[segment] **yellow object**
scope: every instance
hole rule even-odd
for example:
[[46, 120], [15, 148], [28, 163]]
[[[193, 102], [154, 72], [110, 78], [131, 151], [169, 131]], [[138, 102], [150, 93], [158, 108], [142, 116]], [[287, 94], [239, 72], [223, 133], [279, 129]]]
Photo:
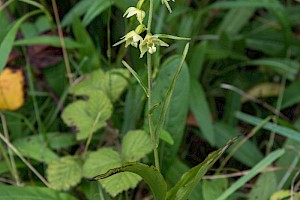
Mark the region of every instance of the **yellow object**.
[[21, 107], [24, 103], [24, 76], [21, 69], [14, 70], [10, 68], [5, 68], [0, 75], [0, 110], [15, 110]]

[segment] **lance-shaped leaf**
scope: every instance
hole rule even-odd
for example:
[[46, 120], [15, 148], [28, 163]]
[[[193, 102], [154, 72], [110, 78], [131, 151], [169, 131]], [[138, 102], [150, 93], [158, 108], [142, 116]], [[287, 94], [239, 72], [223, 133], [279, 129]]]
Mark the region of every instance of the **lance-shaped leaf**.
[[204, 161], [198, 165], [188, 171], [184, 174], [176, 185], [168, 191], [167, 198], [169, 200], [179, 200], [188, 199], [188, 198], [192, 191], [198, 183], [200, 180], [212, 166], [220, 157], [237, 139], [238, 138], [233, 138], [235, 139], [230, 140], [224, 147], [217, 150], [208, 155]]
[[165, 200], [166, 196], [167, 186], [165, 181], [162, 175], [161, 174], [155, 167], [146, 165], [141, 163], [133, 162], [124, 163], [121, 167], [112, 169], [108, 171], [104, 174], [98, 175], [88, 180], [90, 181], [94, 181], [98, 180], [105, 179], [113, 175], [117, 174], [121, 172], [131, 172], [141, 176], [148, 185], [152, 192], [155, 199], [158, 200]]

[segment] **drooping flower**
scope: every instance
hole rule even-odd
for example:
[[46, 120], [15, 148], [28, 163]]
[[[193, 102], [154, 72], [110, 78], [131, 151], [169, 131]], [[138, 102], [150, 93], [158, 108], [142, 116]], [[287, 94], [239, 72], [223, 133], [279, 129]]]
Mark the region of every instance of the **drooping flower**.
[[123, 17], [127, 16], [125, 17], [129, 18], [135, 15], [136, 15], [137, 19], [141, 25], [145, 16], [145, 12], [144, 11], [139, 9], [135, 7], [129, 7], [125, 12], [123, 16]]
[[124, 42], [125, 42], [125, 47], [129, 47], [127, 46], [131, 45], [137, 48], [139, 42], [140, 42], [144, 39], [138, 34], [140, 34], [145, 30], [145, 26], [141, 24], [142, 25], [139, 25], [136, 29], [131, 31], [121, 38], [121, 40], [113, 45], [114, 46], [116, 46]]
[[[161, 0], [161, 1], [163, 5], [164, 3], [171, 14], [172, 10], [168, 2], [171, 0]], [[173, 0], [171, 1], [175, 2], [175, 0]]]
[[168, 47], [169, 45], [161, 40], [159, 39], [157, 35], [153, 35], [148, 33], [142, 41], [141, 41], [139, 46], [141, 54], [140, 53], [140, 58], [142, 58], [144, 54], [148, 51], [151, 55], [152, 54], [156, 52], [156, 45], [159, 46], [163, 46]]

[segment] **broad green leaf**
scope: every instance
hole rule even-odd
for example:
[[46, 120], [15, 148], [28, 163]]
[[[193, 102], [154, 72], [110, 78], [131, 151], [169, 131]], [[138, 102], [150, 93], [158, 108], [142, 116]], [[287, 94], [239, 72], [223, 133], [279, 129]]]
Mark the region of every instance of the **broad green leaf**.
[[240, 178], [227, 189], [222, 195], [217, 198], [217, 200], [224, 200], [226, 199], [238, 189], [241, 187], [259, 173], [266, 167], [268, 166], [277, 159], [284, 154], [284, 150], [282, 149], [280, 149], [273, 152], [268, 155], [250, 170], [247, 174]]
[[[181, 59], [170, 84], [163, 100], [161, 108], [159, 117], [155, 127], [154, 135], [156, 140], [156, 145], [158, 145], [161, 131], [165, 123], [171, 100], [172, 95], [174, 91], [178, 78], [183, 66], [186, 56], [188, 52], [189, 47], [189, 43], [187, 43], [183, 52]], [[148, 114], [151, 115], [153, 114], [151, 112], [153, 108], [151, 108]], [[158, 104], [155, 105], [159, 105], [159, 102]]]
[[191, 110], [193, 113], [200, 128], [205, 139], [213, 146], [215, 146], [216, 142], [215, 141], [215, 137], [212, 120], [211, 119], [211, 114], [208, 103], [206, 99], [205, 93], [202, 87], [198, 82], [196, 79], [192, 78], [191, 80], [190, 93], [190, 103]]
[[152, 151], [152, 146], [150, 136], [145, 132], [141, 130], [136, 130], [134, 131], [129, 131], [125, 136], [122, 141], [122, 160], [127, 161], [136, 161], [140, 159]]
[[272, 172], [268, 172], [260, 175], [254, 186], [252, 188], [250, 193], [249, 194], [249, 200], [258, 200], [256, 199], [263, 200], [269, 200], [271, 195], [276, 191], [276, 184], [277, 182], [275, 174]]
[[26, 14], [15, 23], [7, 33], [6, 35], [1, 42], [0, 47], [0, 73], [1, 73], [6, 64], [8, 58], [13, 46], [15, 38], [19, 28], [24, 21], [28, 18], [32, 16], [42, 12], [41, 10], [36, 10]]
[[131, 172], [136, 174], [142, 177], [146, 183], [147, 183], [151, 190], [153, 195], [156, 200], [165, 200], [167, 188], [167, 186], [163, 177], [159, 171], [153, 166], [149, 166], [141, 163], [134, 162], [130, 162], [128, 163], [124, 163], [121, 167], [109, 170], [109, 171], [103, 174], [93, 177], [93, 178], [89, 180], [92, 181], [104, 179], [104, 180], [110, 178], [111, 175], [113, 177], [119, 174], [123, 174], [125, 172]]
[[96, 1], [93, 1], [93, 2], [88, 9], [85, 14], [83, 18], [83, 24], [86, 26], [90, 24], [94, 18], [95, 18], [99, 15], [105, 10], [109, 8], [110, 6], [114, 4], [114, 1], [112, 0], [108, 1], [106, 0], [100, 0]]
[[[272, 131], [288, 138], [298, 141], [300, 141], [300, 133], [297, 131], [281, 126], [271, 122], [268, 122], [267, 124], [262, 127], [267, 130]], [[236, 115], [237, 118], [248, 123], [253, 125], [256, 126], [262, 122], [264, 120], [257, 117], [252, 116], [241, 112], [237, 112]]]
[[78, 199], [66, 193], [59, 192], [49, 188], [41, 187], [33, 187], [29, 186], [21, 187], [14, 186], [0, 185], [0, 200], [76, 200]]
[[227, 189], [228, 181], [228, 180], [224, 178], [225, 179], [217, 179], [207, 180], [203, 180], [203, 184], [202, 187], [204, 200], [211, 200], [216, 199]]
[[127, 86], [127, 82], [126, 78], [130, 77], [129, 76], [129, 72], [127, 70], [123, 69], [114, 69], [109, 71], [105, 73], [100, 69], [96, 70], [89, 74], [85, 75], [83, 80], [71, 88], [71, 93], [77, 94], [80, 95], [86, 94], [89, 90], [100, 90], [104, 92], [111, 100], [112, 101], [116, 101]]
[[72, 156], [64, 156], [66, 157], [62, 157], [58, 160], [51, 162], [48, 166], [47, 170], [47, 174], [48, 180], [51, 185], [52, 188], [58, 190], [67, 190], [76, 185], [79, 183], [82, 177], [82, 168], [80, 159]]
[[41, 162], [49, 163], [59, 158], [50, 148], [49, 149], [46, 142], [44, 142], [42, 137], [30, 136], [29, 137], [25, 137], [14, 141], [13, 144], [19, 151], [23, 156], [31, 158]]
[[[169, 108], [166, 114], [165, 124], [162, 128], [170, 133], [174, 141], [173, 145], [166, 144], [163, 150], [164, 151], [163, 162], [163, 166], [167, 169], [175, 156], [181, 143], [184, 131], [185, 123], [187, 117], [189, 96], [189, 72], [186, 63], [184, 63], [181, 71], [178, 77], [178, 79], [171, 98]], [[169, 87], [181, 59], [179, 56], [175, 56], [168, 59], [164, 62], [154, 83], [153, 90], [153, 104], [158, 103], [162, 103], [164, 100]], [[162, 104], [160, 107], [153, 111], [153, 120], [155, 125], [159, 121], [160, 115], [159, 115], [162, 108]]]
[[231, 140], [223, 147], [209, 154], [204, 161], [191, 169], [182, 175], [181, 179], [179, 180], [175, 186], [168, 191], [167, 198], [169, 200], [179, 200], [188, 199], [189, 196], [200, 180], [213, 165], [220, 157], [237, 139], [238, 138], [235, 138]]
[[[120, 167], [122, 162], [119, 154], [115, 150], [108, 148], [103, 148], [95, 152], [91, 152], [85, 162], [83, 168], [83, 175], [88, 178], [104, 173], [113, 168]], [[135, 174], [131, 173], [123, 173], [115, 175], [100, 181], [101, 184], [110, 195], [115, 196], [123, 191], [136, 187], [141, 178]]]
[[194, 47], [191, 52], [192, 52], [191, 58], [189, 63], [190, 75], [196, 79], [200, 76], [202, 71], [204, 67], [204, 63], [206, 58], [205, 57], [208, 44], [207, 41], [203, 41], [198, 45]]
[[91, 134], [106, 125], [106, 120], [111, 116], [112, 110], [112, 105], [110, 101], [104, 93], [100, 91], [91, 90], [84, 93], [90, 98], [87, 101], [79, 100], [67, 106], [62, 114], [62, 118], [65, 123], [69, 126], [75, 126], [78, 131], [76, 138], [79, 140], [87, 138]]
[[[60, 38], [57, 36], [37, 36], [28, 38], [24, 39], [21, 39], [14, 42], [14, 45], [16, 46], [20, 46], [29, 45], [27, 46], [34, 45], [38, 45], [36, 44], [43, 45], [47, 45], [55, 47], [61, 47], [61, 45]], [[80, 43], [76, 42], [73, 39], [66, 37], [64, 39], [65, 44], [65, 48], [69, 49], [80, 48], [83, 46]]]

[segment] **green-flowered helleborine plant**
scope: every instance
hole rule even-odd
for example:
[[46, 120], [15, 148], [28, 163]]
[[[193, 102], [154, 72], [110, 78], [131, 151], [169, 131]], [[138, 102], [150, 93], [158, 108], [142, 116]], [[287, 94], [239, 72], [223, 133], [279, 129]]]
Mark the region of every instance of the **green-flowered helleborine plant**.
[[[185, 38], [163, 34], [151, 34], [151, 25], [152, 21], [154, 0], [149, 0], [148, 22], [146, 26], [144, 20], [147, 12], [142, 6], [145, 0], [139, 0], [136, 7], [129, 7], [124, 13], [123, 17], [129, 18], [136, 15], [138, 25], [135, 29], [130, 31], [121, 38], [121, 40], [112, 46], [116, 46], [125, 43], [125, 47], [132, 46], [140, 49], [140, 59], [147, 53], [147, 65], [148, 85], [146, 86], [136, 72], [125, 61], [121, 61], [124, 65], [132, 74], [137, 80], [145, 92], [148, 99], [147, 113], [149, 130], [154, 156], [155, 166], [151, 166], [136, 162], [126, 162], [120, 167], [111, 169], [106, 173], [91, 178], [90, 181], [105, 179], [115, 174], [122, 172], [131, 172], [141, 176], [148, 185], [153, 195], [154, 199], [159, 200], [183, 200], [187, 199], [193, 189], [197, 184], [201, 178], [207, 171], [219, 158], [225, 151], [235, 140], [230, 141], [225, 147], [218, 150], [209, 155], [206, 160], [201, 163], [184, 174], [177, 184], [167, 192], [167, 185], [160, 171], [159, 156], [158, 152], [159, 140], [164, 124], [168, 109], [178, 76], [184, 64], [184, 61], [188, 51], [189, 45], [187, 42], [181, 59], [166, 93], [161, 106], [159, 118], [156, 124], [153, 123], [152, 114], [156, 111], [157, 104], [152, 104], [152, 84], [153, 80], [152, 65], [152, 54], [157, 53], [157, 46], [167, 47], [170, 45], [160, 39], [164, 38], [178, 40], [189, 40], [189, 38]], [[168, 2], [171, 0], [161, 0], [162, 4], [164, 4], [171, 13], [172, 11]]]

